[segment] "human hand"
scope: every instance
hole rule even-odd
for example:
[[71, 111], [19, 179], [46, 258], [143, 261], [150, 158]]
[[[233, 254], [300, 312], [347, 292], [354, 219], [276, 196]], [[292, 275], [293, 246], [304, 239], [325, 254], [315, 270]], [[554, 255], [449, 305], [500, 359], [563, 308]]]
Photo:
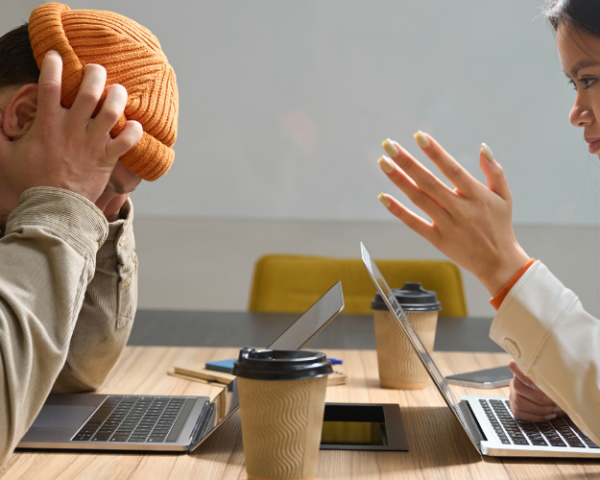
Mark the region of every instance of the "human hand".
[[501, 166], [496, 162], [490, 149], [482, 144], [480, 155], [480, 166], [487, 180], [487, 187], [473, 177], [430, 136], [417, 132], [415, 136], [423, 152], [430, 158], [440, 171], [456, 188], [450, 189], [398, 144], [388, 139], [382, 144], [390, 158], [384, 156], [379, 159], [380, 166], [390, 179], [417, 206], [431, 218], [429, 222], [412, 212], [390, 195], [380, 194], [379, 198], [389, 211], [451, 259], [475, 275], [493, 297], [529, 259], [515, 238], [512, 226], [512, 197]]
[[3, 172], [19, 194], [32, 187], [47, 186], [70, 190], [94, 202], [102, 195], [118, 158], [138, 143], [143, 133], [141, 125], [135, 121], [128, 121], [122, 132], [115, 139], [111, 138], [110, 131], [124, 111], [128, 93], [122, 85], [111, 85], [106, 88], [106, 98], [97, 115], [91, 118], [105, 89], [106, 71], [101, 65], [87, 64], [83, 80], [73, 106], [69, 110], [61, 106], [61, 87], [62, 59], [57, 52], [49, 52], [43, 60], [39, 80], [37, 110], [32, 126], [23, 137], [13, 142], [0, 128], [0, 160]]
[[513, 380], [510, 383], [510, 404], [514, 417], [520, 419], [532, 422], [541, 422], [553, 419], [560, 413], [564, 412], [560, 406], [559, 406], [536, 386], [534, 382], [521, 371], [514, 360], [510, 360], [509, 367], [514, 374]]
[[[102, 202], [102, 195], [96, 203], [96, 204], [103, 212], [106, 218], [109, 223], [115, 222], [121, 218], [121, 210], [126, 201], [129, 197], [129, 193], [111, 198], [107, 203]], [[103, 196], [107, 193], [105, 192]]]

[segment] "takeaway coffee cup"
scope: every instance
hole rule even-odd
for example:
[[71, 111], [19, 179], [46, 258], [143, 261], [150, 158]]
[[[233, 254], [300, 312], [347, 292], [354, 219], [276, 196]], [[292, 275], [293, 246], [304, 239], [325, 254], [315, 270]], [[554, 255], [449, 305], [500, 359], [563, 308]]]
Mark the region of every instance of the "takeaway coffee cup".
[[333, 372], [330, 362], [323, 353], [306, 351], [255, 350], [251, 348], [243, 348], [232, 372], [237, 378], [246, 469], [249, 480], [275, 479], [280, 480], [313, 479], [316, 473], [323, 421], [327, 376]]
[[[375, 332], [380, 384], [382, 388], [401, 389], [421, 389], [427, 386], [429, 376], [401, 326], [397, 322], [396, 318], [388, 309], [380, 294], [377, 293], [371, 305], [374, 317]], [[430, 353], [433, 349], [438, 316], [441, 307], [435, 292], [423, 289], [420, 283], [405, 283], [402, 289], [392, 289], [394, 296], [401, 305], [425, 346]]]

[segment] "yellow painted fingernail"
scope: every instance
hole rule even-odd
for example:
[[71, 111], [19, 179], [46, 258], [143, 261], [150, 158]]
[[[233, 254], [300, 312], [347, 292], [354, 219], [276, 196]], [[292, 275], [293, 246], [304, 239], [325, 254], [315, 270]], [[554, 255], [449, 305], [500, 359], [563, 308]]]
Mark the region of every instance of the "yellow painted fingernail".
[[383, 205], [387, 208], [389, 208], [391, 204], [390, 200], [382, 193], [381, 192], [378, 196], [378, 198]]
[[481, 146], [481, 150], [485, 157], [491, 162], [495, 161], [494, 160], [494, 155], [492, 151], [488, 145], [484, 143], [482, 143]]
[[394, 167], [391, 159], [385, 156], [381, 156], [378, 160], [378, 163], [384, 172], [389, 174], [390, 173], [394, 170]]
[[399, 151], [397, 147], [393, 144], [392, 140], [388, 138], [382, 142], [382, 145], [384, 149], [389, 156], [394, 157], [398, 155]]
[[419, 130], [413, 135], [419, 146], [423, 148], [426, 148], [430, 146], [430, 142], [423, 132]]

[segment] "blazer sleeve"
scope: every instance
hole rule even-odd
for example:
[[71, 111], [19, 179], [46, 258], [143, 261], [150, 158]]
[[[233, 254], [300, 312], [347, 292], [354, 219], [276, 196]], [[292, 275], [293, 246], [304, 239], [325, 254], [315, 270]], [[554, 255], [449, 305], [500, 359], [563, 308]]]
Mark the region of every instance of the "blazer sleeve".
[[2, 370], [0, 377], [0, 464], [4, 463], [39, 413], [65, 361], [71, 336], [82, 304], [87, 286], [94, 276], [96, 253], [107, 237], [108, 226], [103, 214], [94, 204], [74, 193], [54, 188], [40, 187], [29, 189], [21, 195], [18, 206], [11, 214], [7, 222], [5, 234], [0, 241], [0, 363]]
[[536, 261], [511, 289], [502, 304], [491, 327], [490, 338], [510, 354], [524, 373], [534, 381], [536, 385], [562, 407], [582, 430], [596, 442], [600, 444], [600, 321], [585, 311], [578, 297], [561, 283], [540, 261]]

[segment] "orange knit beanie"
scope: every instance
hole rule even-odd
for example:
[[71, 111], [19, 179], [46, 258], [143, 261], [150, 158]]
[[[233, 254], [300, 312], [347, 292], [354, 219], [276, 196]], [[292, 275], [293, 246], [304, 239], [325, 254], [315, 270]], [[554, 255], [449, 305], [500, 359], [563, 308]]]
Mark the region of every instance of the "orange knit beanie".
[[29, 25], [29, 34], [35, 58], [39, 67], [48, 50], [54, 50], [60, 53], [63, 59], [63, 69], [62, 104], [68, 108], [72, 106], [83, 77], [83, 68], [88, 63], [102, 64], [107, 69], [107, 84], [121, 84], [128, 90], [128, 99], [124, 114], [110, 132], [114, 138], [124, 129], [127, 120], [136, 120], [142, 125], [144, 132], [141, 142], [119, 159], [124, 165], [145, 180], [152, 181], [157, 179], [168, 171], [174, 159], [174, 152], [171, 147], [175, 143], [177, 131], [178, 93], [175, 74], [162, 50], [158, 40], [149, 30], [124, 16], [112, 12], [89, 10], [70, 10], [68, 6], [58, 3], [49, 3], [37, 7], [31, 14]]

